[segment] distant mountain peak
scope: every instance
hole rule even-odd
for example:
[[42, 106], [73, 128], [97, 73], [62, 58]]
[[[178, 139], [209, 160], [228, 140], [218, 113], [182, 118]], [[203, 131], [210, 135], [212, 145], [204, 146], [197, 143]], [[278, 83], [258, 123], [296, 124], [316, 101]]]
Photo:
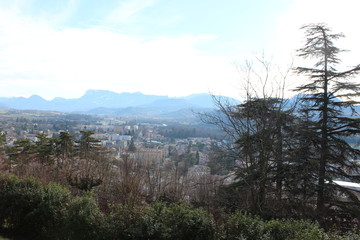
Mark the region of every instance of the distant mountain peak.
[[34, 94], [35, 95], [31, 95], [28, 99], [36, 100], [35, 99], [41, 100], [45, 100], [45, 99], [38, 95]]
[[119, 94], [117, 93], [112, 91], [106, 90], [102, 90], [91, 89], [87, 90], [83, 96], [89, 96], [105, 94]]

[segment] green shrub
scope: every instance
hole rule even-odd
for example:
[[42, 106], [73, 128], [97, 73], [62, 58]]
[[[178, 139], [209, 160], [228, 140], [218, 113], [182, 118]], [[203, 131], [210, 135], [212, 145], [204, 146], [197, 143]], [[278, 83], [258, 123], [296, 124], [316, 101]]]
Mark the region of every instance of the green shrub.
[[224, 226], [224, 239], [231, 240], [254, 239], [270, 239], [266, 234], [265, 229], [265, 223], [258, 217], [252, 215], [248, 213], [240, 212], [239, 211], [230, 215], [227, 220]]
[[351, 232], [341, 234], [338, 232], [328, 232], [327, 235], [326, 240], [360, 240], [360, 234], [350, 233]]
[[71, 201], [67, 212], [65, 217], [64, 226], [62, 229], [62, 239], [72, 239], [76, 240], [89, 239], [95, 240], [100, 239], [107, 239], [109, 234], [107, 225], [103, 213], [100, 211], [96, 202], [93, 198], [91, 194], [88, 194], [83, 196], [75, 198]]
[[318, 240], [325, 239], [326, 235], [319, 225], [305, 220], [275, 220], [265, 221], [256, 216], [246, 213], [236, 212], [229, 216], [224, 227], [224, 239], [248, 239], [248, 240], [252, 239], [281, 240]]
[[28, 239], [109, 239], [109, 227], [104, 220], [104, 216], [99, 209], [97, 204], [91, 195], [87, 195], [72, 199], [69, 191], [56, 184], [52, 184], [44, 185], [34, 178], [22, 179], [11, 175], [9, 176], [0, 176], [0, 232], [7, 236]]
[[265, 231], [269, 237], [273, 240], [319, 240], [324, 239], [325, 235], [324, 231], [320, 228], [318, 224], [312, 223], [308, 221], [302, 220], [272, 220], [265, 223]]
[[[207, 213], [200, 209], [196, 209], [184, 204], [174, 204], [164, 209], [162, 216], [165, 227], [165, 239], [176, 239], [183, 240], [194, 239], [201, 240], [212, 239], [214, 235], [214, 226], [212, 217]], [[158, 206], [154, 206], [154, 208]]]
[[214, 226], [212, 217], [205, 212], [199, 209], [195, 209], [183, 204], [176, 204], [168, 205], [158, 202], [144, 208], [127, 208], [127, 206], [122, 206], [118, 208], [116, 212], [112, 215], [111, 220], [112, 224], [115, 224], [114, 233], [115, 239], [152, 239], [160, 240], [185, 239], [187, 240], [196, 239], [200, 240], [205, 239], [213, 240], [214, 232]]
[[148, 234], [145, 231], [144, 217], [144, 213], [145, 209], [142, 207], [136, 207], [125, 205], [119, 205], [112, 214], [108, 216], [107, 220], [108, 224], [113, 239], [130, 240], [143, 239], [147, 239]]
[[143, 223], [147, 237], [150, 239], [170, 239], [168, 225], [166, 224], [166, 220], [165, 218], [168, 206], [165, 203], [161, 202], [156, 202], [147, 208], [143, 217]]
[[44, 185], [38, 181], [32, 178], [24, 179], [20, 179], [12, 175], [8, 176], [0, 176], [0, 231], [9, 235], [26, 236], [26, 239], [32, 239], [36, 238], [47, 239], [56, 239], [57, 231], [56, 231], [63, 222], [63, 216], [70, 199], [70, 195], [69, 191], [55, 184]]

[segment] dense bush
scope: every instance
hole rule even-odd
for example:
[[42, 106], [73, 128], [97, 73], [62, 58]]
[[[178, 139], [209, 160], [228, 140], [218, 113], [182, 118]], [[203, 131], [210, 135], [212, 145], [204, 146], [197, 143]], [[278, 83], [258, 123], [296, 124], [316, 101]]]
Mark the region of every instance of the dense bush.
[[44, 185], [34, 178], [22, 179], [11, 175], [9, 176], [0, 176], [0, 232], [8, 236], [29, 239], [105, 239], [107, 226], [105, 224], [103, 215], [100, 211], [96, 202], [90, 194], [72, 199], [68, 190], [56, 184], [52, 184]]
[[196, 239], [200, 240], [205, 239], [213, 239], [215, 231], [213, 219], [209, 214], [202, 210], [193, 208], [184, 204], [174, 204], [168, 205], [159, 202], [143, 208], [128, 208], [125, 206], [118, 208], [116, 212], [112, 217], [112, 223], [115, 223], [115, 231], [117, 238], [115, 239], [157, 239], [161, 240], [174, 239]]
[[224, 234], [222, 237], [225, 239], [249, 239], [284, 240], [321, 240], [327, 237], [323, 230], [316, 224], [302, 220], [275, 220], [265, 221], [248, 213], [236, 212], [228, 217], [227, 221], [224, 226]]
[[221, 236], [225, 239], [231, 240], [248, 239], [269, 239], [265, 235], [265, 223], [259, 218], [250, 214], [238, 211], [229, 216], [224, 226], [224, 236]]
[[32, 178], [22, 180], [14, 176], [0, 176], [0, 232], [7, 234], [21, 236], [26, 236], [26, 239], [40, 238], [43, 239], [56, 239], [57, 234], [57, 229], [62, 225], [67, 205], [70, 200], [70, 195], [69, 191], [55, 184], [44, 185], [38, 181]]
[[70, 203], [64, 219], [64, 224], [62, 234], [62, 239], [72, 239], [76, 240], [89, 239], [107, 239], [108, 232], [107, 227], [103, 213], [100, 211], [96, 202], [91, 195], [92, 194], [88, 194], [83, 196], [75, 198]]
[[325, 233], [317, 224], [302, 220], [275, 220], [265, 221], [248, 213], [236, 212], [224, 218], [224, 224], [220, 224], [215, 227], [212, 216], [200, 209], [183, 204], [167, 204], [160, 202], [147, 206], [130, 206], [122, 205], [117, 207], [112, 213], [106, 214], [101, 212], [96, 202], [90, 193], [77, 197], [71, 197], [69, 191], [58, 185], [54, 184], [45, 185], [34, 179], [22, 179], [12, 176], [0, 176], [0, 234], [15, 239], [61, 239], [73, 240], [90, 239], [94, 240], [111, 239], [129, 240], [134, 239], [145, 240], [188, 240], [235, 239], [298, 240], [336, 239], [347, 240], [360, 239], [360, 235], [350, 234], [341, 236], [335, 233]]
[[265, 223], [265, 233], [270, 239], [275, 240], [321, 240], [325, 238], [325, 234], [318, 224], [315, 224], [308, 221], [302, 220], [272, 220]]
[[214, 226], [212, 217], [204, 211], [200, 209], [196, 209], [184, 204], [172, 204], [167, 206], [162, 203], [156, 203], [151, 206], [147, 212], [148, 221], [146, 223], [148, 232], [152, 233], [156, 233], [155, 236], [159, 236], [163, 239], [180, 239], [178, 240], [194, 239], [201, 240], [212, 239], [214, 235]]
[[142, 207], [137, 207], [125, 205], [120, 205], [116, 207], [114, 212], [108, 216], [107, 221], [111, 235], [114, 237], [111, 239], [121, 239], [125, 240], [140, 239], [146, 239], [147, 235], [145, 231], [144, 219], [143, 218], [145, 209]]

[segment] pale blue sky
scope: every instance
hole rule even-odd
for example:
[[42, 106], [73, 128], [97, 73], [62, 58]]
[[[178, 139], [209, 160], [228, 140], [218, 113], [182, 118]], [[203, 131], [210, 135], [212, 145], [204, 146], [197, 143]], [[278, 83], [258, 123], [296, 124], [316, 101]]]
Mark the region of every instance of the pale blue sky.
[[352, 56], [344, 57], [350, 62], [360, 55], [358, 44], [360, 40], [358, 29], [353, 26], [360, 20], [357, 12], [360, 6], [357, 0], [264, 0], [108, 0], [104, 1], [90, 0], [59, 0], [55, 1], [41, 0], [0, 0], [0, 96], [27, 96], [37, 94], [48, 99], [59, 97], [73, 98], [82, 96], [87, 89], [103, 89], [118, 92], [131, 92], [140, 91], [147, 94], [182, 96], [194, 93], [211, 92], [236, 97], [239, 90], [237, 86], [240, 78], [233, 61], [242, 62], [252, 57], [257, 53], [262, 52], [282, 67], [287, 67], [294, 59], [295, 49], [301, 47], [302, 33], [299, 29], [301, 25], [313, 22], [325, 22], [336, 31], [344, 32], [347, 37], [341, 44], [351, 50]]

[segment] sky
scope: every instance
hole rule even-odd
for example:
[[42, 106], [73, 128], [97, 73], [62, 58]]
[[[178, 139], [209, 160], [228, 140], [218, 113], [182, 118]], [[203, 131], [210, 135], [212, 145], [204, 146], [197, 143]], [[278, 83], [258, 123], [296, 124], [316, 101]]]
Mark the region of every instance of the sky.
[[[305, 33], [299, 28], [305, 24], [314, 23], [325, 23], [336, 33], [342, 32], [347, 37], [336, 42], [338, 47], [351, 50], [340, 56], [344, 68], [359, 64], [360, 48], [360, 31], [357, 25], [360, 21], [360, 1], [356, 0], [203, 0], [56, 0], [0, 0], [0, 97], [27, 97], [36, 94], [50, 100], [56, 97], [73, 98], [81, 97], [88, 89], [99, 89], [117, 92], [141, 92], [145, 94], [164, 95], [176, 97], [199, 93], [213, 93], [239, 98], [244, 74], [239, 66], [262, 56], [279, 72], [284, 73], [289, 67], [305, 63], [297, 58], [295, 50], [303, 46]], [[289, 74], [287, 86], [290, 90], [299, 82], [296, 76]]]

